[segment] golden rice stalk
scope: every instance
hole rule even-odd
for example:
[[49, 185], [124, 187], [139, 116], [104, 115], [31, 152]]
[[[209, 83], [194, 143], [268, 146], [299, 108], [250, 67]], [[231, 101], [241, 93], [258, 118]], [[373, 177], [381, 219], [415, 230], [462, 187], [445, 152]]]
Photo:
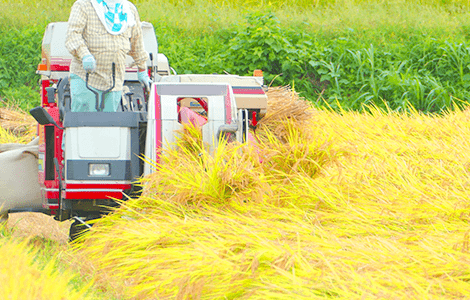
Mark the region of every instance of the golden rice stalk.
[[267, 116], [260, 122], [267, 123], [272, 120], [278, 120], [293, 119], [299, 122], [309, 120], [314, 112], [310, 103], [307, 101], [296, 92], [292, 90], [289, 86], [282, 86], [278, 87], [270, 87], [266, 93], [268, 100]]
[[[299, 97], [299, 95], [288, 86], [281, 87], [270, 87], [267, 92], [268, 102], [267, 114], [264, 118], [260, 120], [259, 125], [261, 128], [265, 127], [280, 139], [283, 139], [287, 133], [283, 125], [285, 120], [291, 120], [299, 126], [310, 120], [315, 112], [311, 104], [303, 98]], [[308, 126], [303, 125], [304, 130], [308, 128]]]
[[256, 131], [256, 137], [259, 143], [260, 154], [264, 162], [265, 172], [273, 175], [276, 173], [282, 177], [285, 175], [300, 173], [311, 177], [317, 175], [324, 165], [335, 160], [336, 156], [342, 154], [339, 150], [334, 148], [329, 136], [323, 132], [321, 128], [317, 127], [313, 121], [313, 118], [317, 113], [309, 102], [302, 98], [288, 86], [270, 88], [267, 93], [268, 99], [268, 113], [266, 117], [260, 121], [259, 127]]
[[58, 272], [56, 267], [53, 261], [49, 262], [45, 267], [41, 266], [36, 262], [36, 251], [27, 246], [27, 241], [20, 243], [14, 241], [7, 238], [0, 239], [0, 258], [0, 283], [1, 299], [21, 300], [28, 299], [43, 300], [84, 299], [92, 299], [89, 295], [90, 284], [79, 290], [71, 289], [71, 283], [74, 279], [74, 275], [68, 271]]
[[[287, 120], [279, 124], [279, 128], [283, 128], [285, 133], [281, 140], [275, 134], [264, 127], [259, 131], [257, 135], [259, 143], [257, 146], [259, 150], [260, 156], [263, 161], [263, 166], [266, 174], [273, 174], [281, 172], [286, 175], [289, 174], [300, 174], [311, 177], [318, 175], [323, 166], [336, 160], [336, 156], [340, 153], [331, 147], [333, 143], [318, 130], [302, 130], [301, 127], [292, 120]], [[312, 129], [315, 128], [312, 123]]]
[[154, 166], [158, 171], [143, 179], [143, 183], [145, 187], [144, 195], [162, 195], [170, 201], [188, 205], [197, 205], [201, 202], [223, 205], [231, 201], [243, 201], [248, 197], [253, 201], [259, 198], [259, 191], [263, 189], [263, 177], [261, 165], [258, 158], [254, 153], [254, 149], [240, 145], [220, 145], [213, 153], [209, 153], [207, 149], [203, 147], [201, 139], [193, 135], [198, 132], [194, 128], [189, 131], [183, 132], [178, 140], [176, 149], [166, 151], [159, 166]]
[[425, 115], [415, 112], [404, 114], [385, 112], [372, 107], [369, 113], [317, 111], [300, 123], [291, 118], [277, 123], [283, 130], [282, 139], [268, 130], [262, 132], [260, 148], [246, 151], [237, 145], [227, 146], [220, 153], [195, 155], [196, 145], [187, 154], [183, 148], [165, 153], [165, 157], [157, 172], [147, 179], [145, 196], [128, 202], [113, 214], [99, 221], [76, 247], [76, 252], [89, 258], [99, 278], [106, 278], [129, 299], [319, 299], [331, 298], [352, 299], [465, 299], [470, 293], [470, 202], [470, 112], [457, 110], [440, 116]]
[[202, 129], [195, 126], [190, 125], [184, 125], [183, 129], [176, 133], [179, 138], [176, 145], [178, 150], [188, 153], [193, 153], [194, 155], [198, 155], [204, 150], [205, 146], [202, 141]]
[[20, 136], [12, 133], [11, 131], [4, 128], [0, 126], [0, 144], [17, 143], [25, 143], [30, 142], [30, 139], [26, 136]]
[[36, 132], [36, 127], [37, 123], [33, 117], [29, 114], [23, 111], [19, 108], [11, 107], [0, 107], [0, 126], [8, 130], [14, 134], [20, 136], [25, 136], [31, 140], [35, 136]]

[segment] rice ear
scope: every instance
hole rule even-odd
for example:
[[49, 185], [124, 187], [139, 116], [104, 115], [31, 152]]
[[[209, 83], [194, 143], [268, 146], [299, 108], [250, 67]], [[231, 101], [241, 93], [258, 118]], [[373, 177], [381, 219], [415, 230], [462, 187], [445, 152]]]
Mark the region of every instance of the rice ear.
[[20, 136], [25, 136], [29, 138], [34, 138], [37, 123], [35, 119], [28, 113], [24, 111], [17, 107], [10, 106], [6, 107], [0, 108], [0, 126], [14, 134]]

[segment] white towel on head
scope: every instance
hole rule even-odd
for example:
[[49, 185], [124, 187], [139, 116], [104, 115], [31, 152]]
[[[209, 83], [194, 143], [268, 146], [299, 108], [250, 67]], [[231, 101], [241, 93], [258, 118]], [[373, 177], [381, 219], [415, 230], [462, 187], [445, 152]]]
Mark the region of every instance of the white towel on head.
[[135, 24], [135, 18], [130, 8], [130, 3], [126, 0], [91, 0], [93, 6], [100, 20], [108, 32], [113, 35], [118, 35], [122, 33], [129, 27], [133, 27]]

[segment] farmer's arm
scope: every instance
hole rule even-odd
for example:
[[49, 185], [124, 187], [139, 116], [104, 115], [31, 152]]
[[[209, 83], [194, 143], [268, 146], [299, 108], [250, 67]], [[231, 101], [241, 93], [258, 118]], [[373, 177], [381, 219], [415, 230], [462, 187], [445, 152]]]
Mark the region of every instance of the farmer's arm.
[[83, 37], [83, 33], [86, 25], [87, 20], [87, 16], [85, 12], [85, 8], [81, 3], [77, 1], [72, 7], [68, 22], [68, 28], [67, 32], [65, 45], [69, 52], [78, 59], [82, 60], [84, 56], [91, 54], [89, 50]]
[[132, 34], [130, 42], [131, 42], [131, 49], [129, 55], [134, 59], [134, 63], [138, 68], [140, 72], [146, 69], [146, 62], [148, 58], [148, 54], [145, 50], [144, 46], [142, 30], [140, 18], [137, 10], [134, 5], [132, 9], [134, 13], [135, 19], [136, 24], [132, 27]]

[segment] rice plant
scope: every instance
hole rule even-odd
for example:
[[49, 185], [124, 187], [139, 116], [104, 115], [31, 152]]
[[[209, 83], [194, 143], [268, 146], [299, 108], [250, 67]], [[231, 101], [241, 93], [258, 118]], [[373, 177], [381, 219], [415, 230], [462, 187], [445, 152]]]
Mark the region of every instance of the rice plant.
[[6, 107], [0, 107], [0, 143], [23, 143], [30, 142], [36, 135], [36, 125], [37, 123], [32, 116], [17, 107], [10, 106]]
[[[89, 258], [99, 277], [105, 278], [128, 299], [319, 299], [329, 298], [458, 299], [466, 297], [470, 291], [470, 277], [468, 240], [470, 164], [469, 111], [457, 109], [441, 115], [426, 115], [412, 109], [405, 114], [370, 106], [362, 108], [368, 113], [307, 109], [304, 114], [291, 113], [291, 119], [267, 115], [263, 129], [259, 128], [260, 147], [255, 151], [234, 147], [225, 147], [213, 156], [197, 156], [177, 149], [168, 153], [158, 172], [143, 181], [148, 188], [144, 197], [126, 202], [121, 209], [96, 223], [92, 230], [75, 245], [75, 254]], [[306, 103], [286, 88], [275, 92], [286, 96], [277, 102], [270, 98], [270, 107], [275, 111], [277, 103], [280, 116], [290, 102], [293, 113]], [[305, 155], [291, 160], [289, 155], [301, 154]], [[272, 132], [277, 127], [279, 136]], [[278, 150], [282, 155], [271, 155]]]
[[44, 266], [36, 261], [36, 256], [38, 251], [29, 246], [26, 241], [19, 242], [15, 241], [10, 238], [2, 237], [0, 240], [0, 255], [4, 258], [0, 262], [0, 288], [2, 292], [2, 299], [39, 299], [92, 299], [90, 292], [90, 287], [92, 283], [85, 285], [80, 289], [73, 289], [72, 283], [78, 275], [68, 271], [58, 271], [54, 261], [50, 261]]

